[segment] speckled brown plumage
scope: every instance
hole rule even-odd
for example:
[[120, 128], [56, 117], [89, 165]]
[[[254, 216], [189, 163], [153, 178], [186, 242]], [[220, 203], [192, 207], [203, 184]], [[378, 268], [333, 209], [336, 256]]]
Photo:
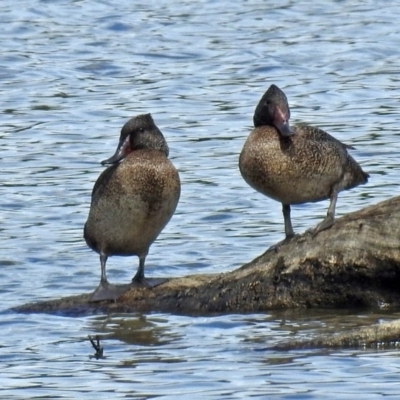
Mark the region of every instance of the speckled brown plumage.
[[[118, 162], [109, 167], [100, 175], [93, 188], [91, 207], [84, 231], [84, 237], [89, 247], [101, 255], [102, 270], [101, 295], [95, 293], [94, 300], [102, 300], [109, 297], [115, 298], [116, 294], [112, 292], [112, 287], [107, 281], [105, 274], [105, 264], [108, 256], [116, 255], [123, 256], [137, 255], [140, 261], [139, 268], [134, 280], [144, 283], [144, 261], [150, 246], [170, 220], [176, 209], [180, 195], [180, 185], [179, 174], [167, 156], [168, 152], [168, 147], [161, 133], [155, 125], [150, 114], [133, 118], [122, 128], [120, 141], [116, 154], [106, 162]], [[126, 158], [119, 162], [123, 155]]]
[[282, 203], [285, 221], [285, 229], [286, 237], [291, 237], [294, 233], [291, 226], [290, 213], [290, 205], [318, 201], [330, 198], [332, 202], [323, 225], [317, 226], [315, 233], [332, 225], [333, 221], [337, 194], [341, 191], [367, 182], [368, 176], [348, 153], [346, 149], [351, 148], [320, 129], [303, 124], [290, 129], [289, 122], [290, 112], [286, 97], [281, 90], [273, 84], [263, 97], [257, 107], [254, 118], [255, 127], [250, 134], [245, 143], [239, 159], [239, 166], [242, 176], [250, 186], [267, 196]]

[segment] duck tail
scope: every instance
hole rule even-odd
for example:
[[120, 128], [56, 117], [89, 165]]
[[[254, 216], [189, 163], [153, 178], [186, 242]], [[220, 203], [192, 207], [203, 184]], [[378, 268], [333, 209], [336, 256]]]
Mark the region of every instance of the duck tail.
[[362, 170], [362, 172], [364, 180], [362, 183], [364, 184], [368, 182], [368, 177], [369, 179], [370, 175]]

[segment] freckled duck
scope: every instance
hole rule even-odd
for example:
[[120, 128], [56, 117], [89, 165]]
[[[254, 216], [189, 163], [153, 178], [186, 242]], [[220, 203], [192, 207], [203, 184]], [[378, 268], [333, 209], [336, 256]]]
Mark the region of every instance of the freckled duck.
[[98, 178], [93, 188], [90, 212], [84, 228], [84, 237], [89, 247], [100, 255], [101, 271], [100, 285], [92, 295], [91, 301], [116, 300], [127, 288], [120, 288], [109, 283], [106, 276], [106, 261], [109, 256], [127, 256], [136, 255], [139, 259], [139, 266], [136, 274], [133, 278], [131, 285], [152, 286], [145, 280], [144, 273], [145, 261], [150, 246], [155, 240], [174, 214], [180, 195], [180, 181], [178, 172], [168, 158], [169, 148], [163, 135], [154, 122], [150, 114], [136, 116], [129, 120], [122, 128], [117, 149], [112, 157], [102, 162], [102, 164], [112, 164]]
[[246, 141], [239, 158], [239, 167], [244, 180], [257, 191], [273, 199], [282, 203], [286, 240], [294, 236], [290, 215], [290, 205], [321, 201], [330, 198], [330, 203], [326, 218], [313, 229], [313, 235], [332, 226], [334, 222], [337, 198], [340, 191], [353, 188], [368, 181], [369, 175], [364, 172], [356, 161], [349, 155], [347, 149], [353, 148], [342, 143], [321, 129], [302, 124], [291, 128], [289, 124], [290, 111], [286, 95], [275, 85], [271, 85], [258, 104], [253, 117], [254, 127]]

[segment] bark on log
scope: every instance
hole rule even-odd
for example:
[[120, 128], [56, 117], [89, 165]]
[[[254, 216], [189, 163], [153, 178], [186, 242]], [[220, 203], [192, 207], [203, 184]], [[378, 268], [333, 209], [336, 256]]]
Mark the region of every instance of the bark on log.
[[196, 315], [261, 312], [278, 308], [328, 307], [332, 308], [357, 307], [400, 306], [400, 197], [396, 197], [347, 215], [337, 220], [333, 227], [320, 233], [314, 238], [308, 233], [297, 236], [290, 242], [281, 246], [278, 251], [270, 250], [251, 262], [234, 271], [222, 274], [190, 276], [174, 279], [153, 289], [132, 289], [115, 302], [88, 303], [89, 294], [24, 305], [13, 310], [20, 312], [64, 313], [68, 315], [117, 312], [163, 312], [177, 314]]
[[275, 350], [284, 351], [296, 349], [340, 348], [375, 349], [379, 350], [396, 349], [400, 348], [400, 320], [394, 320], [394, 321], [383, 323], [339, 333], [339, 334], [320, 336], [309, 340], [293, 341], [284, 343], [271, 347], [270, 350]]

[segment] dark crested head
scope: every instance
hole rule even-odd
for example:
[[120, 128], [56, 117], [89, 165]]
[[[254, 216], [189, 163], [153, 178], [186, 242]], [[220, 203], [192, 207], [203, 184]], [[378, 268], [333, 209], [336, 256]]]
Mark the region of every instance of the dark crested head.
[[286, 95], [277, 86], [272, 84], [263, 96], [257, 106], [254, 114], [253, 121], [255, 127], [264, 126], [274, 126], [282, 136], [292, 136], [294, 133], [290, 127], [289, 123], [290, 115], [290, 111]]
[[162, 152], [168, 157], [169, 149], [164, 137], [161, 132], [155, 124], [151, 115], [152, 114], [143, 114], [132, 118], [124, 125], [121, 131], [118, 147], [114, 155], [109, 159], [102, 161], [102, 164], [113, 164], [117, 163], [126, 157], [130, 153], [136, 150], [143, 149], [153, 149]]

